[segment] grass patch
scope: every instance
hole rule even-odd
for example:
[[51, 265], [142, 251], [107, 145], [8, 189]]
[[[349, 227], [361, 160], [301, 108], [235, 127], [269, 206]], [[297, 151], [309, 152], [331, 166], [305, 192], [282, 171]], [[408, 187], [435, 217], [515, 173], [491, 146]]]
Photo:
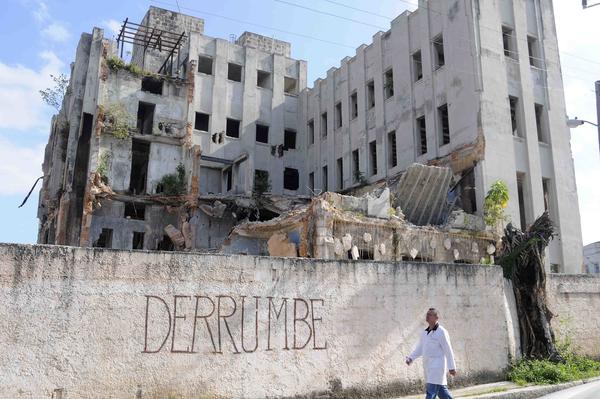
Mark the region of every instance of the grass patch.
[[554, 384], [600, 376], [600, 362], [579, 356], [575, 355], [570, 355], [565, 357], [565, 361], [556, 363], [546, 360], [523, 359], [512, 365], [508, 375], [508, 379], [520, 385], [531, 384], [541, 385], [550, 384]]

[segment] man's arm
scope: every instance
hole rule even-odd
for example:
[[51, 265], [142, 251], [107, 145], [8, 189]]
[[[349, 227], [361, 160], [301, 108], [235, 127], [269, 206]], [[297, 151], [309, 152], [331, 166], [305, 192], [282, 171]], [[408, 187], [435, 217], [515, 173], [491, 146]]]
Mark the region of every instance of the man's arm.
[[444, 328], [442, 338], [440, 343], [442, 347], [445, 357], [446, 357], [447, 365], [451, 375], [454, 375], [456, 372], [456, 367], [453, 350], [451, 344], [448, 332]]
[[422, 355], [423, 343], [422, 334], [419, 338], [419, 341], [416, 347], [413, 351], [406, 359], [406, 364], [409, 365], [416, 359]]

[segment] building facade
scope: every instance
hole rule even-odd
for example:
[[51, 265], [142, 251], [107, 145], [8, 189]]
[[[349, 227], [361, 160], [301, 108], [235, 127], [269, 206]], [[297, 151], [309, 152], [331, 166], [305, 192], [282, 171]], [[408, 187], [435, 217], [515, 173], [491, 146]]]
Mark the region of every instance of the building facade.
[[[203, 20], [151, 6], [142, 23], [129, 32], [125, 23], [119, 45], [104, 38], [100, 28], [82, 36], [62, 111], [55, 117], [44, 164], [44, 187], [40, 195], [40, 242], [121, 248], [165, 249], [173, 246], [180, 249], [217, 248], [240, 220], [250, 219], [257, 190], [274, 196], [304, 198], [326, 191], [350, 191], [358, 187], [396, 177], [415, 162], [450, 167], [456, 179], [448, 199], [467, 212], [482, 215], [484, 194], [493, 182], [501, 178], [509, 185], [508, 215], [513, 223], [524, 228], [547, 208], [559, 234], [549, 248], [549, 267], [555, 271], [575, 273], [582, 269], [581, 232], [552, 5], [550, 0], [505, 1], [490, 4], [474, 0], [444, 1], [420, 1], [417, 11], [403, 13], [392, 21], [390, 31], [376, 33], [371, 44], [363, 46], [307, 89], [306, 62], [292, 59], [290, 44], [246, 31], [235, 43], [203, 35]], [[127, 37], [133, 43], [132, 68], [118, 61]]]
[[457, 201], [466, 212], [481, 214], [485, 195], [491, 184], [500, 178], [508, 184], [510, 195], [507, 212], [513, 224], [525, 229], [545, 210], [549, 211], [558, 233], [549, 250], [549, 266], [553, 271], [577, 273], [582, 271], [582, 251], [581, 232], [573, 163], [571, 154], [552, 2], [541, 0], [485, 2], [467, 0], [451, 2], [430, 0], [420, 2], [416, 12], [405, 12], [392, 21], [390, 31], [374, 34], [372, 43], [358, 48], [354, 57], [348, 57], [301, 94], [300, 118], [304, 122], [309, 170], [304, 185], [313, 190], [338, 190], [393, 177], [415, 162], [451, 167], [458, 181], [456, 189]]

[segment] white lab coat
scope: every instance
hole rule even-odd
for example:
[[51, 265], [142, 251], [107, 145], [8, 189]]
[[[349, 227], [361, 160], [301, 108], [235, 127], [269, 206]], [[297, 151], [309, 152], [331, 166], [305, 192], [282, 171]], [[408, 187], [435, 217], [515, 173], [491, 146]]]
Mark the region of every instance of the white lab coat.
[[423, 355], [423, 364], [426, 383], [441, 385], [447, 385], [447, 376], [448, 370], [456, 370], [455, 360], [448, 332], [445, 328], [438, 324], [437, 329], [427, 333], [427, 330], [422, 331], [420, 339], [418, 344], [414, 351], [410, 354], [409, 358], [413, 360]]

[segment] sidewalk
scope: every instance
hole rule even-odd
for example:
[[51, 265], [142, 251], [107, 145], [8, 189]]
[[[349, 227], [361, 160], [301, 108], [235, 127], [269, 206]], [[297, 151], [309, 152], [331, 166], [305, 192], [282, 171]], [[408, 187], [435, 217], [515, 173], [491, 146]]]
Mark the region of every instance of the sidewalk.
[[[575, 381], [553, 385], [538, 385], [520, 386], [508, 381], [486, 384], [450, 390], [454, 398], [485, 399], [533, 399], [561, 390], [593, 381], [600, 381], [600, 377], [591, 379]], [[419, 395], [406, 396], [398, 399], [424, 399], [424, 393]]]

